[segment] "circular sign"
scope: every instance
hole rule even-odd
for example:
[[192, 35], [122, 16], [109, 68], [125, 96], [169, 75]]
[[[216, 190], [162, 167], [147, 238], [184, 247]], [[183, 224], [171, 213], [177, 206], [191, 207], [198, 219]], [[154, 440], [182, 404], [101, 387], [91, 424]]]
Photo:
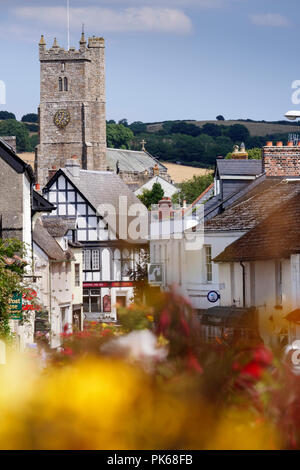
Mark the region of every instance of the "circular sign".
[[55, 113], [54, 118], [54, 122], [56, 126], [60, 128], [64, 128], [70, 121], [70, 115], [69, 111], [65, 110], [59, 110]]
[[207, 300], [212, 303], [216, 303], [220, 298], [220, 296], [218, 292], [214, 291], [210, 291], [207, 295]]

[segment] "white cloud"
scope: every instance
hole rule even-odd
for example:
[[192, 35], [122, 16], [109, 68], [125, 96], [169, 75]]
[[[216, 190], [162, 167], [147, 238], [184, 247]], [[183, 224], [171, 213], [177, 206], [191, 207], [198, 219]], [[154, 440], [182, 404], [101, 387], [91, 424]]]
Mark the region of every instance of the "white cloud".
[[261, 26], [282, 27], [286, 27], [290, 25], [289, 19], [284, 16], [279, 14], [266, 13], [268, 14], [256, 14], [250, 15], [250, 18], [252, 22], [256, 25]]
[[[155, 8], [149, 7], [135, 8], [115, 9], [96, 7], [88, 8], [71, 8], [71, 20], [73, 28], [80, 28], [83, 21], [89, 29], [101, 32], [110, 31], [116, 32], [137, 31], [147, 32], [147, 31], [184, 34], [191, 32], [193, 28], [191, 19], [181, 10], [172, 8]], [[66, 21], [66, 9], [63, 7], [20, 7], [13, 10], [16, 16], [24, 20], [33, 20], [38, 23], [40, 27], [44, 25], [53, 26], [60, 28], [65, 27]]]

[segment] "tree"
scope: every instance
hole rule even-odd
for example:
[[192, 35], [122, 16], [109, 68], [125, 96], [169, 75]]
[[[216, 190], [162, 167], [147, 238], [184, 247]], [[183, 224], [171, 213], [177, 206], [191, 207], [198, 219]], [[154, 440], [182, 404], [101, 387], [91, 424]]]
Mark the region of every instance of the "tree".
[[124, 125], [122, 126], [128, 127], [128, 120], [124, 118], [124, 119], [119, 120], [118, 123], [120, 125]]
[[170, 129], [170, 133], [173, 134], [182, 134], [189, 135], [195, 137], [201, 134], [201, 129], [197, 126], [193, 124], [189, 124], [185, 122], [180, 122], [172, 125]]
[[132, 130], [134, 134], [139, 134], [145, 132], [147, 132], [147, 125], [144, 123], [140, 121], [136, 121], [132, 123], [128, 126], [131, 130]]
[[244, 142], [249, 138], [250, 134], [247, 128], [244, 126], [240, 124], [234, 124], [233, 126], [229, 126], [228, 129], [227, 134], [231, 139], [234, 143], [239, 142]]
[[249, 150], [248, 151], [248, 158], [251, 159], [261, 159], [262, 157], [262, 149], [260, 148], [253, 148]]
[[164, 196], [164, 192], [162, 187], [160, 183], [154, 183], [152, 188], [151, 190], [145, 189], [144, 189], [142, 194], [138, 196], [138, 197], [145, 206], [149, 209], [151, 209], [151, 205], [154, 204], [158, 204], [158, 203]]
[[219, 121], [224, 121], [225, 119], [223, 115], [219, 115], [215, 118]]
[[30, 136], [30, 149], [32, 152], [36, 149], [35, 148], [39, 143], [39, 138], [38, 134], [32, 134], [34, 135]]
[[222, 128], [218, 125], [211, 123], [207, 123], [202, 126], [202, 131], [203, 133], [212, 137], [217, 137], [222, 135]]
[[29, 135], [28, 131], [25, 124], [12, 119], [11, 119], [0, 122], [0, 135], [5, 136], [16, 136], [17, 150], [21, 152], [24, 151], [30, 151], [31, 149]]
[[134, 140], [134, 135], [132, 131], [127, 127], [122, 124], [107, 124], [106, 128], [107, 132], [107, 146], [110, 148], [118, 148], [129, 149], [130, 147], [130, 143]]
[[192, 204], [213, 181], [213, 173], [209, 173], [202, 176], [195, 176], [191, 179], [179, 184], [180, 192], [173, 196], [173, 202], [177, 203], [186, 200], [187, 204]]
[[5, 120], [12, 119], [16, 120], [16, 118], [15, 114], [5, 111], [0, 111], [0, 120]]
[[37, 123], [38, 121], [38, 114], [34, 113], [30, 113], [25, 115], [24, 115], [21, 120], [22, 122], [33, 123]]

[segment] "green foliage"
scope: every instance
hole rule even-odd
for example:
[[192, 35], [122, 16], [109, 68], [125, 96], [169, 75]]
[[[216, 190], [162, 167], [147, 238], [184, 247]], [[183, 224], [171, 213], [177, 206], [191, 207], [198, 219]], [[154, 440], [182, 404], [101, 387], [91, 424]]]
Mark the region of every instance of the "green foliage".
[[39, 129], [38, 124], [34, 123], [24, 123], [29, 132], [33, 132], [38, 133]]
[[107, 146], [110, 148], [121, 148], [128, 149], [130, 148], [130, 144], [134, 137], [132, 130], [122, 124], [107, 124]]
[[198, 196], [200, 196], [205, 189], [213, 182], [213, 174], [209, 172], [209, 174], [201, 176], [195, 176], [191, 179], [179, 184], [180, 192], [174, 195], [172, 199], [174, 203], [182, 203], [185, 199], [188, 205], [194, 202]]
[[244, 126], [240, 124], [233, 124], [235, 125], [229, 127], [228, 130], [227, 134], [231, 139], [234, 143], [241, 142], [246, 142], [250, 135], [248, 129]]
[[29, 133], [24, 123], [22, 123], [12, 119], [10, 119], [0, 122], [0, 135], [5, 136], [16, 136], [17, 148], [18, 151], [30, 151], [31, 149], [29, 135]]
[[207, 123], [203, 125], [202, 130], [203, 133], [212, 137], [217, 137], [222, 135], [222, 130], [221, 126], [211, 123]]
[[29, 140], [30, 140], [30, 148], [32, 152], [36, 149], [35, 148], [39, 143], [39, 138], [38, 134], [35, 134], [31, 136]]
[[160, 184], [161, 183], [154, 183], [152, 188], [151, 190], [145, 189], [144, 190], [142, 194], [138, 196], [138, 197], [145, 206], [149, 209], [150, 209], [152, 204], [157, 204], [164, 196], [164, 192]]
[[7, 111], [0, 111], [0, 120], [5, 120], [12, 119], [16, 120], [16, 117], [14, 113], [11, 113]]
[[10, 240], [0, 240], [0, 338], [8, 338], [10, 334], [9, 321], [9, 299], [14, 291], [22, 292], [23, 288], [21, 275], [23, 271], [23, 266], [21, 265], [13, 264], [10, 266], [5, 263], [5, 258], [12, 258], [17, 252], [20, 256], [24, 255], [24, 246], [20, 241], [12, 239]]
[[147, 125], [144, 123], [140, 121], [135, 121], [128, 126], [132, 131], [135, 135], [142, 133], [147, 131]]
[[225, 119], [223, 115], [219, 115], [215, 118], [219, 121], [224, 121]]
[[38, 114], [34, 113], [29, 113], [25, 115], [24, 115], [21, 120], [22, 122], [31, 123], [37, 123], [38, 121]]
[[248, 158], [251, 159], [261, 159], [262, 157], [262, 149], [260, 148], [253, 148], [249, 150], [247, 150], [248, 154]]
[[170, 128], [170, 133], [173, 134], [182, 134], [189, 135], [195, 137], [201, 134], [201, 130], [198, 126], [184, 122], [180, 122], [173, 124]]

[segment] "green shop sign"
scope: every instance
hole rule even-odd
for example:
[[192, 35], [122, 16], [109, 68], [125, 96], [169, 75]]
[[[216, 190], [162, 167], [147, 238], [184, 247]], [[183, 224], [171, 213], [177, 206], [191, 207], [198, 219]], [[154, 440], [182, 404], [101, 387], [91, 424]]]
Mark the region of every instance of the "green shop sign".
[[11, 297], [9, 302], [10, 318], [14, 320], [22, 320], [22, 294], [18, 293], [19, 292], [14, 292]]

